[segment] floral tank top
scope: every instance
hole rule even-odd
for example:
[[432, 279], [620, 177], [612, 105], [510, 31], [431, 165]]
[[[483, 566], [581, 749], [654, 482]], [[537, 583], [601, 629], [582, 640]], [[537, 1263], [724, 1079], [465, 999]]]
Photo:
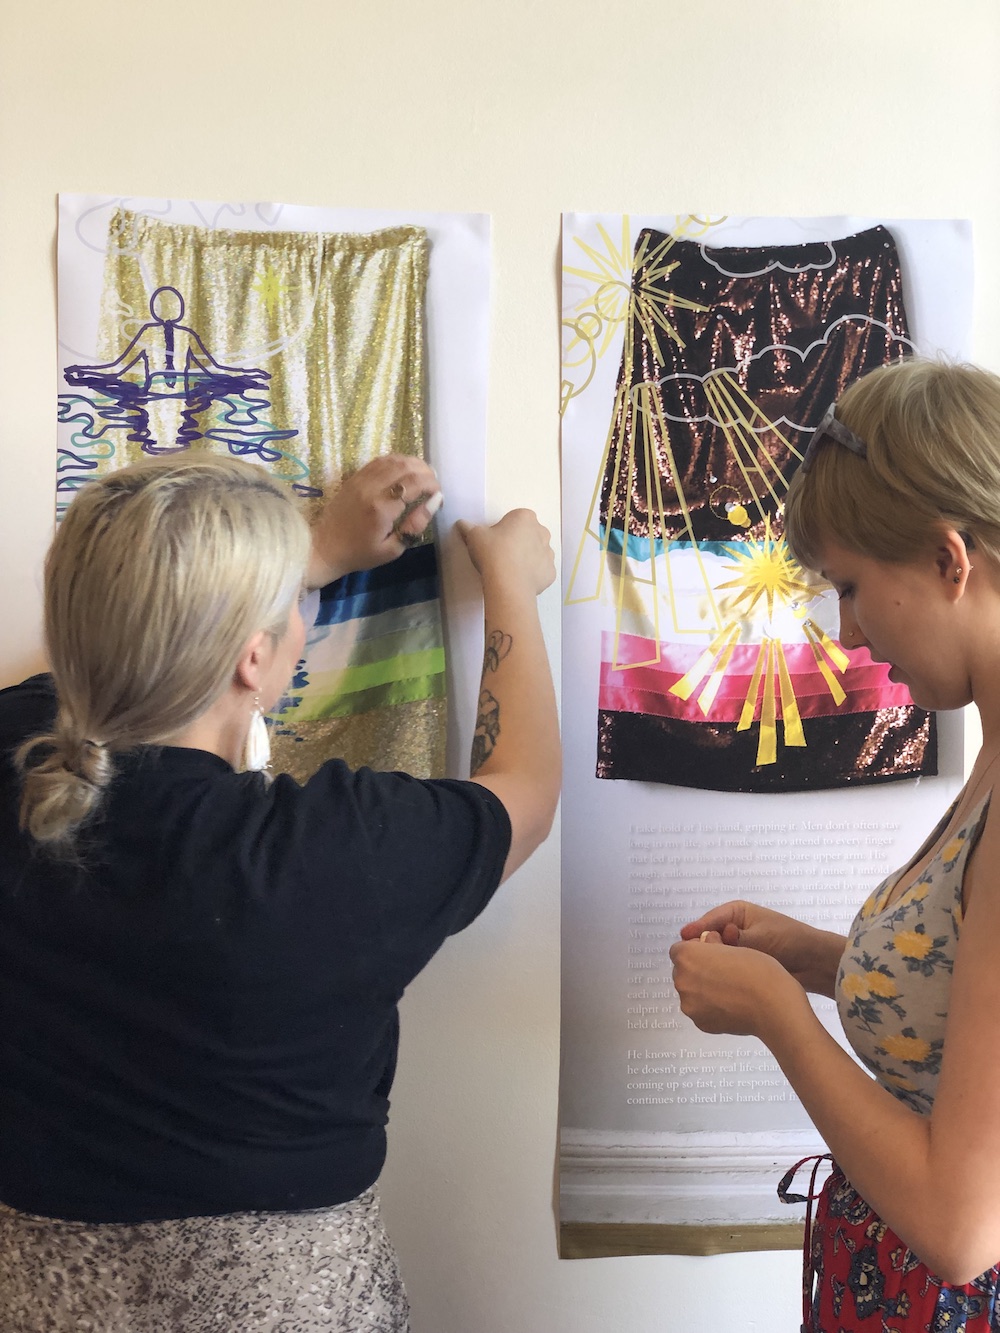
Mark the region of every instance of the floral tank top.
[[[837, 979], [837, 1003], [843, 1027], [854, 1051], [882, 1085], [917, 1112], [927, 1113], [933, 1104], [941, 1062], [955, 952], [963, 917], [962, 890], [966, 864], [985, 824], [990, 795], [971, 811], [965, 825], [950, 838], [910, 887], [890, 903], [893, 891], [905, 869], [887, 878], [868, 898], [852, 924]], [[913, 859], [918, 862], [951, 817], [953, 805]]]

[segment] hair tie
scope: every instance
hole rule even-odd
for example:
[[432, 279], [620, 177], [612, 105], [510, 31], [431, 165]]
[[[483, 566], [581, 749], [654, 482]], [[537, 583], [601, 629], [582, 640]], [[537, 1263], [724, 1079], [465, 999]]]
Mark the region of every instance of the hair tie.
[[84, 771], [85, 755], [92, 760], [107, 753], [107, 742], [98, 742], [88, 738], [84, 738], [77, 744], [75, 757], [71, 760], [67, 759], [64, 766], [78, 778], [95, 788], [99, 786], [88, 772]]

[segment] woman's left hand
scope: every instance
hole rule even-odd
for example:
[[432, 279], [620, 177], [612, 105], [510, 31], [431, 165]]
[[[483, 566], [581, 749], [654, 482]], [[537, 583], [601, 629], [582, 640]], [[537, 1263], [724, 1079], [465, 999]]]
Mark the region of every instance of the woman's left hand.
[[373, 460], [351, 475], [326, 500], [313, 528], [313, 546], [306, 578], [308, 588], [321, 587], [350, 572], [377, 567], [398, 557], [406, 548], [417, 543], [441, 505], [440, 485], [432, 467], [421, 459], [391, 453]]
[[670, 950], [674, 983], [680, 998], [682, 1012], [703, 1032], [756, 1036], [766, 1041], [770, 1017], [791, 1003], [808, 1003], [804, 989], [774, 958], [754, 950], [725, 946], [717, 932], [706, 932], [705, 938], [676, 942]]

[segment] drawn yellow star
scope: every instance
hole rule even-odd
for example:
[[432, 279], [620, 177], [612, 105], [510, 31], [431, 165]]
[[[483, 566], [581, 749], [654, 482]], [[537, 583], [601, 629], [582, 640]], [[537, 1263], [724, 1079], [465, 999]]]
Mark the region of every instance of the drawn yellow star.
[[253, 289], [262, 300], [269, 314], [273, 314], [276, 306], [289, 290], [288, 284], [282, 278], [279, 272], [268, 264], [253, 284]]

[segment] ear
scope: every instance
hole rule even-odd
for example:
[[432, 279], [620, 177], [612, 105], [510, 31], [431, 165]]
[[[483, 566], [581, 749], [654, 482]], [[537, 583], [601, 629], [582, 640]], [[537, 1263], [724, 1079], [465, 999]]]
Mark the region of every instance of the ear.
[[947, 528], [940, 531], [934, 554], [937, 573], [947, 591], [956, 601], [964, 593], [972, 567], [965, 537], [955, 529]]
[[262, 687], [263, 679], [273, 651], [273, 642], [271, 637], [264, 629], [255, 633], [246, 644], [237, 662], [233, 682], [252, 692], [258, 693]]

